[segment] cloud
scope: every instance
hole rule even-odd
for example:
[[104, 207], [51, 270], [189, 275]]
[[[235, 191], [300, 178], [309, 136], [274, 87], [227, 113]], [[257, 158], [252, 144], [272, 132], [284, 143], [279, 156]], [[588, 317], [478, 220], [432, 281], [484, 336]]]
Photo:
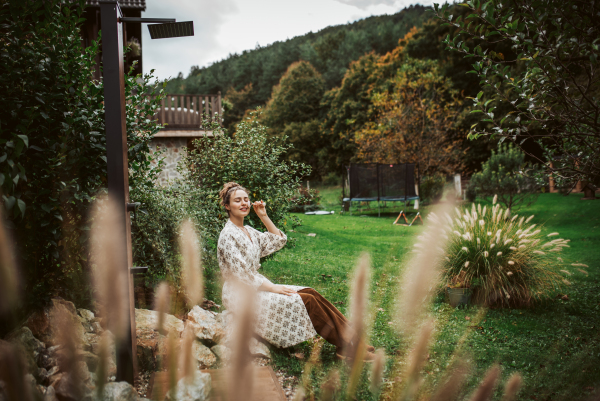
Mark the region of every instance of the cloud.
[[233, 0], [180, 0], [167, 2], [162, 0], [146, 0], [147, 7], [142, 17], [171, 18], [176, 18], [178, 22], [192, 20], [194, 24], [194, 37], [187, 37], [152, 40], [146, 27], [143, 28], [143, 62], [144, 74], [155, 68], [156, 77], [163, 79], [176, 76], [180, 71], [186, 75], [192, 65], [204, 65], [218, 57], [220, 48], [218, 40], [221, 29], [229, 16], [238, 13], [238, 8]]
[[393, 6], [397, 0], [335, 0], [344, 4], [353, 6], [358, 8], [364, 10], [372, 6], [379, 5]]
[[433, 0], [422, 0], [418, 1], [410, 0], [334, 0], [347, 5], [353, 6], [362, 10], [366, 10], [373, 7], [380, 6], [395, 7], [398, 11], [403, 8], [413, 4], [431, 5], [433, 2]]

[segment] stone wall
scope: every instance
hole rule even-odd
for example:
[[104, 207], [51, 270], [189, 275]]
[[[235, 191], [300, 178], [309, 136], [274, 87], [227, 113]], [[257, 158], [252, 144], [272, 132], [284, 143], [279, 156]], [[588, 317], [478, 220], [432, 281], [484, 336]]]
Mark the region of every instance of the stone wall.
[[165, 164], [158, 180], [158, 184], [163, 186], [167, 185], [169, 180], [173, 180], [181, 177], [181, 174], [177, 170], [178, 163], [187, 152], [187, 138], [172, 137], [162, 138], [153, 138], [150, 145], [151, 151], [155, 152], [158, 146], [163, 152], [162, 156]]

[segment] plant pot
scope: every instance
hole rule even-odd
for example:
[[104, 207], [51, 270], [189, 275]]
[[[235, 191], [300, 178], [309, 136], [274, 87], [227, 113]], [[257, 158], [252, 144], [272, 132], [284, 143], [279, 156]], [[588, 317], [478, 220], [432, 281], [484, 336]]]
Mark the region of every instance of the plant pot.
[[470, 303], [471, 295], [471, 288], [456, 288], [446, 287], [446, 293], [448, 296], [448, 300], [451, 306], [456, 307], [460, 305], [467, 305]]

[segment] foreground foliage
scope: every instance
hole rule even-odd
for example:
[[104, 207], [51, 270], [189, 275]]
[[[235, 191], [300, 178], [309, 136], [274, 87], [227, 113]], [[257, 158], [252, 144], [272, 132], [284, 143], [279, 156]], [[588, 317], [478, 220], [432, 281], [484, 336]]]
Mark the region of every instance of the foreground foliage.
[[[78, 33], [85, 1], [74, 2], [73, 7], [63, 7], [63, 1], [23, 2], [9, 0], [0, 5], [2, 59], [0, 75], [0, 88], [3, 94], [0, 101], [0, 181], [5, 208], [25, 272], [28, 304], [47, 302], [53, 294], [81, 302], [89, 299], [88, 287], [80, 285], [85, 281], [88, 260], [85, 245], [89, 228], [88, 209], [97, 192], [106, 186], [106, 150], [102, 83], [91, 80], [100, 43], [82, 49]], [[141, 94], [159, 92], [158, 85], [149, 85], [150, 75], [145, 75], [138, 83], [131, 73], [126, 75], [127, 125], [131, 186], [150, 185], [153, 180], [148, 143], [158, 128], [150, 119], [158, 101], [146, 102]]]

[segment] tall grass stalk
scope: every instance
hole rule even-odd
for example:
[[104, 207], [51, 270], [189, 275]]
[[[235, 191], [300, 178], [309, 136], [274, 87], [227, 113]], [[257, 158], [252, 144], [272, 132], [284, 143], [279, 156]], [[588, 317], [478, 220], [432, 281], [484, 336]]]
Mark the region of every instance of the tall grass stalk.
[[197, 234], [192, 222], [188, 219], [182, 223], [180, 231], [179, 244], [182, 260], [182, 273], [183, 283], [189, 308], [199, 304], [203, 298], [203, 280], [201, 262], [201, 256], [199, 248], [199, 243]]
[[475, 391], [469, 401], [486, 401], [490, 399], [496, 386], [498, 380], [500, 375], [500, 369], [498, 365], [495, 365], [488, 369], [484, 378], [477, 389]]
[[124, 255], [123, 249], [126, 243], [124, 234], [119, 228], [117, 219], [119, 215], [117, 205], [109, 198], [97, 200], [94, 206], [93, 219], [94, 223], [91, 234], [91, 246], [93, 281], [100, 314], [106, 321], [106, 328], [114, 334], [117, 343], [124, 341], [126, 334], [129, 329], [129, 300], [127, 296], [129, 281], [127, 261], [119, 259], [117, 255]]
[[240, 401], [249, 399], [253, 389], [253, 383], [255, 374], [249, 347], [249, 342], [253, 335], [254, 331], [253, 323], [255, 311], [254, 307], [255, 303], [255, 291], [251, 288], [240, 284], [236, 291], [237, 291], [240, 297], [240, 310], [236, 317], [232, 341], [231, 340], [232, 355], [230, 365], [227, 369], [225, 382], [227, 386], [224, 392], [226, 394], [229, 401]]
[[6, 231], [4, 224], [4, 219], [2, 213], [4, 208], [0, 208], [0, 318], [9, 315], [17, 304], [19, 283], [14, 255], [12, 251], [13, 247]]
[[469, 374], [469, 366], [465, 361], [461, 360], [454, 364], [446, 377], [446, 380], [442, 384], [438, 386], [433, 395], [428, 401], [445, 401], [456, 400], [459, 392]]
[[167, 334], [164, 324], [166, 318], [166, 314], [170, 312], [171, 298], [171, 291], [168, 283], [164, 282], [161, 282], [158, 287], [155, 294], [155, 309], [158, 313], [157, 331], [163, 335]]
[[405, 374], [406, 378], [403, 391], [400, 400], [406, 401], [414, 399], [422, 382], [420, 373], [425, 363], [434, 326], [433, 321], [427, 321], [422, 327], [418, 335], [418, 339], [409, 356], [408, 368]]
[[523, 381], [522, 377], [519, 373], [515, 373], [510, 376], [505, 385], [505, 389], [504, 394], [502, 401], [511, 401], [515, 399], [517, 394], [521, 387]]
[[[347, 357], [351, 364], [350, 374], [346, 391], [346, 396], [349, 400], [354, 396], [360, 377], [363, 365], [363, 359], [366, 353], [365, 330], [365, 319], [367, 307], [369, 299], [368, 293], [370, 274], [370, 262], [368, 254], [361, 254], [357, 267], [354, 274], [351, 297], [351, 314], [350, 321], [354, 336], [353, 341], [347, 345], [344, 354]], [[352, 337], [346, 334], [346, 338]]]

